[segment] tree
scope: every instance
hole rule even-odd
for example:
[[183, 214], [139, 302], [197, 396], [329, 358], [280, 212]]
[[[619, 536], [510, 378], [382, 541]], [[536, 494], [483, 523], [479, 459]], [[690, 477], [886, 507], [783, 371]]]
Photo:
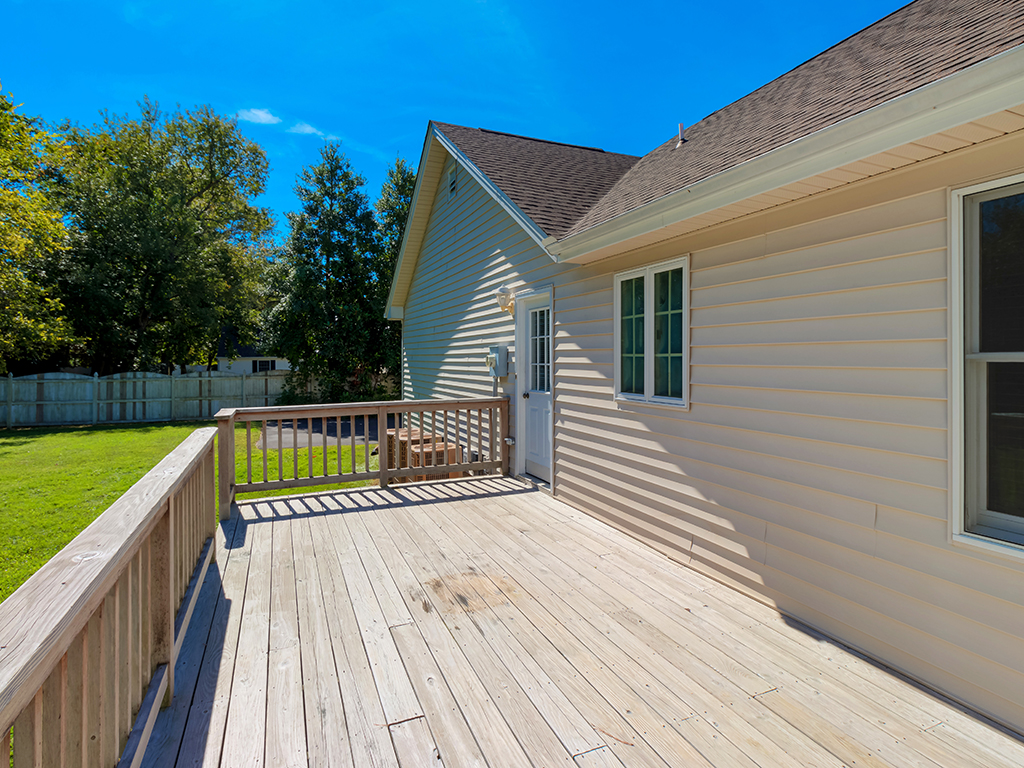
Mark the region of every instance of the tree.
[[289, 391], [293, 394], [304, 392], [314, 380], [319, 385], [318, 399], [330, 401], [358, 400], [370, 389], [371, 371], [367, 353], [372, 341], [372, 267], [376, 244], [376, 225], [365, 194], [361, 190], [366, 181], [354, 172], [338, 144], [329, 142], [321, 150], [320, 162], [302, 170], [294, 189], [301, 205], [299, 213], [289, 214], [290, 234], [284, 256], [287, 272], [285, 295], [271, 314], [269, 322], [275, 350], [292, 362]]
[[164, 116], [156, 104], [147, 99], [141, 103], [139, 119], [105, 114], [102, 123], [91, 128], [64, 126], [68, 154], [62, 176], [51, 186], [70, 222], [69, 247], [51, 260], [50, 269], [77, 333], [90, 339], [87, 354], [92, 367], [101, 373], [213, 361], [223, 328], [237, 327], [242, 344], [252, 340], [258, 311], [258, 285], [266, 265], [259, 250], [272, 225], [268, 212], [250, 203], [264, 188], [268, 167], [263, 149], [240, 134], [234, 121], [220, 116], [207, 106]]
[[396, 158], [395, 163], [389, 167], [375, 210], [378, 228], [378, 245], [371, 265], [373, 306], [372, 310], [376, 327], [375, 340], [370, 350], [373, 369], [377, 372], [376, 390], [382, 399], [398, 395], [401, 372], [401, 327], [399, 323], [386, 321], [385, 315], [390, 289], [415, 188], [416, 172], [401, 158]]
[[62, 145], [41, 128], [38, 119], [19, 114], [10, 94], [0, 93], [0, 374], [6, 373], [11, 360], [43, 359], [74, 340], [69, 325], [64, 321], [62, 304], [41, 285], [44, 275], [43, 256], [49, 251], [57, 251], [63, 247], [65, 231], [60, 214], [42, 188], [42, 181], [61, 158]]

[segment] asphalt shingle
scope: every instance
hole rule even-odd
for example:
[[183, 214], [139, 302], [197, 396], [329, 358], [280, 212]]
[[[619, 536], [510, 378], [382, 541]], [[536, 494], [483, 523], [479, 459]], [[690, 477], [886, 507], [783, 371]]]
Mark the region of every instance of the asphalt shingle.
[[678, 136], [673, 137], [633, 165], [598, 202], [588, 209], [564, 234], [571, 236], [787, 144], [1024, 43], [1024, 0], [916, 0], [757, 90], [687, 128], [683, 145], [677, 149]]
[[435, 127], [448, 138], [533, 221], [548, 235], [559, 237], [607, 193], [621, 176], [641, 158], [634, 156], [606, 152], [602, 150], [435, 122]]

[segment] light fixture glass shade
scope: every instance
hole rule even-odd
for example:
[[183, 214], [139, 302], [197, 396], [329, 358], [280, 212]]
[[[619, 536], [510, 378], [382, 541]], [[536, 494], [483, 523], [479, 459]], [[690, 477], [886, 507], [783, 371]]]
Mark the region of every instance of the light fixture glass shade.
[[512, 315], [514, 314], [515, 295], [512, 290], [503, 285], [496, 290], [495, 295], [496, 300], [500, 309]]

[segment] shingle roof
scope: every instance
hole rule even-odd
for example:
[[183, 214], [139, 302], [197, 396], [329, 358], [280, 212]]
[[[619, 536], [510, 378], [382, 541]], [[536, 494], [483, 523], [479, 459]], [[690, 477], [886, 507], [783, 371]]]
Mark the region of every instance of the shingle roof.
[[684, 144], [676, 150], [677, 135], [646, 155], [616, 182], [607, 194], [564, 231], [568, 237], [749, 160], [1024, 43], [1024, 0], [916, 0], [766, 85], [686, 129]]
[[602, 150], [435, 122], [435, 127], [448, 138], [535, 223], [548, 235], [560, 237], [609, 191], [612, 187], [640, 158], [634, 156], [606, 152]]

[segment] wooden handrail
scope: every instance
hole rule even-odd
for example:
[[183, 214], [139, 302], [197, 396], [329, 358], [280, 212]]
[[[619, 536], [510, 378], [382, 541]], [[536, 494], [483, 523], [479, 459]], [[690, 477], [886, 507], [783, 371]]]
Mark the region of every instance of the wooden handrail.
[[16, 762], [25, 765], [113, 766], [121, 757], [129, 765], [138, 764], [160, 705], [173, 694], [173, 667], [198, 589], [215, 552], [216, 506], [214, 500], [214, 428], [196, 430], [0, 605], [0, 744], [7, 740], [13, 722]]
[[[337, 484], [376, 478], [382, 488], [394, 480], [459, 475], [468, 472], [498, 472], [508, 475], [508, 397], [391, 401], [229, 409], [218, 411], [220, 518], [228, 520], [236, 493]], [[246, 422], [246, 461], [245, 482], [237, 482], [235, 463], [235, 423]], [[267, 441], [270, 421], [275, 421], [278, 439], [277, 480], [269, 477]], [[379, 468], [371, 471], [368, 458], [369, 419], [376, 417], [380, 447]], [[298, 420], [306, 420], [306, 440], [310, 449], [300, 478]], [[348, 420], [350, 457], [348, 468], [342, 466], [342, 419]], [[364, 450], [364, 470], [356, 468], [356, 426], [362, 424], [361, 444]], [[282, 420], [292, 420], [292, 446], [282, 445]], [[263, 442], [262, 457], [254, 453], [252, 423], [259, 422], [259, 437]], [[322, 475], [314, 472], [312, 448], [323, 448]], [[393, 456], [386, 449], [386, 432], [392, 432], [392, 440], [402, 444]], [[335, 471], [331, 473], [327, 456], [332, 441], [337, 447]], [[337, 431], [334, 440], [328, 441], [328, 425], [333, 420]], [[318, 444], [314, 445], [313, 422], [320, 420]], [[396, 430], [387, 430], [388, 417], [395, 415]], [[293, 453], [290, 467], [282, 456], [289, 448]], [[262, 460], [253, 468], [254, 457]], [[262, 467], [262, 480], [255, 479]], [[289, 468], [292, 476], [285, 478]]]

